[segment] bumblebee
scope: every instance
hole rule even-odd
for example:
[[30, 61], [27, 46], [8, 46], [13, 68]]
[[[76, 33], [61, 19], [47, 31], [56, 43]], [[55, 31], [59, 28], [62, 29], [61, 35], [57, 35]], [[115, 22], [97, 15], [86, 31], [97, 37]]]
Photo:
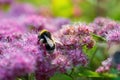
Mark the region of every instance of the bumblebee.
[[48, 53], [53, 53], [55, 49], [55, 43], [50, 32], [46, 30], [42, 30], [38, 35], [38, 39], [41, 43], [45, 44], [45, 47]]

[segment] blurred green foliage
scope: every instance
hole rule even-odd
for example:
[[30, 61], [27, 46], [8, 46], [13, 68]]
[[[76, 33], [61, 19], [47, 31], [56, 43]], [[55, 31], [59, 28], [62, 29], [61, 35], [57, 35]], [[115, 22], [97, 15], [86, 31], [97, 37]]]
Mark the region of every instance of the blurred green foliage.
[[72, 15], [72, 2], [69, 0], [52, 0], [52, 6], [51, 4], [53, 12], [55, 16], [69, 17]]
[[95, 17], [100, 16], [105, 17], [109, 17], [116, 20], [120, 20], [120, 0], [20, 0], [18, 1], [29, 2], [33, 4], [38, 8], [41, 6], [45, 6], [49, 8], [53, 14], [53, 16], [58, 17], [65, 17], [69, 18], [74, 21], [78, 20], [81, 21], [89, 22], [93, 20]]

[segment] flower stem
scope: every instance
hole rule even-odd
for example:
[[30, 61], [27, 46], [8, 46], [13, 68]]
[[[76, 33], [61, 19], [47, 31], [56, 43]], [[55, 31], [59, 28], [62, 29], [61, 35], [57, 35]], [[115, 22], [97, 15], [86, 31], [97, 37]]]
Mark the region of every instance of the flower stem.
[[93, 53], [91, 58], [90, 61], [90, 65], [93, 61], [94, 57], [95, 56], [98, 49], [98, 46]]
[[29, 80], [29, 74], [28, 74], [24, 76], [24, 78], [25, 80]]
[[25, 75], [21, 77], [19, 77], [15, 80], [31, 80], [29, 77], [31, 76], [28, 74]]
[[73, 80], [74, 80], [74, 76], [73, 78], [72, 73], [74, 72], [74, 68], [73, 67], [70, 73], [71, 74], [66, 73], [64, 74], [68, 76]]

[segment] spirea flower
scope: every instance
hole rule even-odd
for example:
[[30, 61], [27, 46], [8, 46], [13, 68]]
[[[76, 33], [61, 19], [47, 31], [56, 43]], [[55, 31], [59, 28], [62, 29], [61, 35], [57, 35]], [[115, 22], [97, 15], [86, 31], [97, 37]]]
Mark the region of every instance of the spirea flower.
[[[58, 50], [63, 51], [64, 54], [68, 55], [71, 59], [68, 59], [72, 61], [70, 63], [75, 66], [79, 64], [80, 63], [82, 64], [80, 65], [84, 65], [87, 63], [85, 62], [84, 61], [86, 61], [84, 57], [86, 56], [83, 54], [82, 47], [85, 46], [88, 48], [92, 48], [94, 44], [94, 42], [92, 38], [91, 36], [90, 38], [90, 34], [92, 31], [92, 29], [88, 27], [86, 26], [88, 25], [82, 24], [74, 24], [76, 25], [71, 25], [63, 26], [63, 27], [56, 35], [55, 33], [57, 39], [58, 38], [62, 44], [62, 46], [59, 46], [59, 43], [58, 46]], [[83, 60], [83, 64], [82, 61], [82, 59]], [[89, 40], [86, 39], [88, 38]]]
[[41, 16], [37, 15], [29, 15], [31, 16], [27, 15], [29, 16], [23, 16], [20, 20], [21, 24], [25, 27], [26, 27], [31, 30], [35, 31], [39, 31], [43, 29], [45, 24], [46, 22], [47, 24], [47, 19]]
[[58, 26], [59, 30], [63, 25], [66, 25], [70, 23], [70, 20], [65, 18], [55, 18], [50, 21], [57, 26]]
[[8, 4], [13, 3], [14, 0], [0, 0], [0, 4]]
[[11, 16], [18, 17], [16, 16], [29, 15], [37, 14], [37, 12], [35, 8], [31, 5], [26, 3], [25, 4], [21, 3], [23, 4], [13, 3], [10, 8], [8, 12], [8, 15]]
[[62, 26], [65, 25], [69, 24], [70, 22], [70, 20], [65, 18], [56, 18], [52, 19], [49, 19], [45, 25], [45, 29], [49, 30], [51, 32], [55, 32], [59, 30], [59, 28], [60, 30]]
[[102, 27], [103, 26], [107, 23], [111, 21], [109, 18], [97, 17], [99, 18], [95, 18], [94, 23]]
[[89, 26], [93, 27], [94, 33], [98, 34], [99, 30], [100, 32], [102, 28], [109, 22], [110, 22], [110, 19], [106, 18], [98, 17], [99, 18], [94, 18], [96, 19], [92, 22], [94, 23], [90, 23]]
[[[42, 60], [38, 60], [38, 63], [36, 73], [36, 78], [37, 80], [41, 79], [42, 80], [46, 80], [56, 72], [56, 71], [64, 73], [68, 70], [73, 68], [74, 66], [78, 66], [80, 65], [85, 66], [88, 62], [87, 58], [83, 51], [82, 50], [82, 46], [85, 46], [85, 44], [88, 48], [92, 48], [94, 43], [93, 39], [92, 38], [91, 36], [90, 38], [90, 33], [92, 32], [91, 28], [90, 28], [83, 24], [79, 24], [81, 25], [70, 25], [62, 26], [64, 27], [57, 32], [53, 34], [54, 37], [58, 39], [61, 43], [62, 44], [56, 43], [56, 50], [51, 54], [50, 54], [45, 50], [45, 46], [44, 45], [42, 46], [41, 44], [40, 49], [40, 53], [41, 53], [43, 57], [42, 57], [43, 59]], [[91, 46], [89, 47], [87, 46], [89, 45], [91, 44]], [[85, 39], [86, 37], [90, 40]]]
[[5, 13], [1, 10], [0, 11], [0, 18], [3, 18]]
[[101, 66], [95, 71], [98, 72], [100, 73], [109, 71], [111, 67], [113, 67], [117, 69], [118, 70], [120, 70], [120, 51], [116, 51], [116, 52], [104, 61], [102, 62], [102, 66]]
[[120, 46], [118, 42], [117, 41], [115, 42], [114, 40], [112, 43], [111, 41], [108, 47], [109, 58], [108, 58], [104, 61], [102, 62], [102, 66], [101, 66], [95, 71], [100, 72], [105, 72], [111, 70], [109, 69], [113, 67], [116, 68], [118, 70], [119, 70], [120, 60]]
[[55, 19], [46, 18], [39, 15], [30, 15], [26, 16], [23, 16], [20, 20], [20, 21], [23, 26], [28, 28], [28, 30], [31, 30], [37, 32], [43, 29], [46, 29], [50, 31], [50, 32], [54, 32], [60, 29], [62, 25], [70, 23], [69, 22], [69, 20], [65, 19], [61, 20], [63, 21], [58, 21]]
[[115, 29], [110, 31], [109, 30], [107, 35], [106, 33], [106, 38], [108, 42], [120, 42], [120, 28]]
[[0, 40], [5, 41], [3, 40], [8, 40], [9, 41], [16, 37], [16, 38], [20, 38], [18, 37], [21, 36], [21, 34], [26, 32], [26, 29], [20, 24], [16, 21], [16, 18], [7, 19], [5, 18], [1, 20], [0, 21]]
[[[93, 31], [92, 28], [91, 28], [84, 24], [77, 24], [73, 25], [69, 25], [63, 26], [63, 28], [59, 31], [59, 35], [57, 34], [54, 35], [59, 38], [60, 42], [64, 43], [64, 45], [71, 45], [80, 47], [89, 43], [94, 44], [94, 43], [91, 36], [90, 35], [91, 32]], [[89, 41], [86, 39], [89, 38]]]
[[[4, 69], [4, 74], [0, 72], [0, 74], [3, 76], [1, 77], [0, 78], [2, 80], [6, 79], [9, 80], [9, 77], [14, 78], [18, 76], [27, 75], [25, 74], [30, 73], [34, 71], [35, 67], [35, 60], [34, 56], [30, 55], [32, 54], [26, 54], [21, 52], [23, 51], [17, 51], [17, 49], [14, 50], [16, 51], [12, 51], [12, 50], [7, 53], [8, 54], [3, 54], [4, 57], [1, 59], [0, 60], [1, 60], [0, 63], [1, 63], [0, 66], [2, 67], [0, 67], [3, 71]], [[13, 52], [11, 53], [9, 53], [9, 52]]]
[[0, 24], [0, 35], [3, 36], [10, 36], [16, 34], [24, 33], [25, 32], [25, 28], [22, 27], [24, 26], [22, 26], [16, 21], [15, 20], [17, 19], [12, 18], [14, 19], [4, 19], [0, 20], [1, 21]]
[[1, 44], [0, 51], [1, 49], [0, 60], [0, 80], [14, 80], [16, 77], [21, 76], [34, 72], [36, 69], [36, 65], [37, 55], [39, 51], [37, 44], [37, 35], [35, 34], [31, 34], [27, 33], [29, 34], [24, 34], [18, 38], [14, 37], [16, 38], [13, 37], [11, 41], [9, 42], [6, 40], [3, 41], [2, 39], [0, 42], [0, 46]]
[[[38, 34], [36, 34], [36, 33], [44, 28], [50, 30], [51, 32], [60, 29], [63, 24], [67, 24], [66, 20], [65, 23], [61, 21], [57, 21], [54, 19], [48, 19], [38, 15], [26, 15], [22, 16], [7, 16], [0, 20], [0, 61], [0, 80], [13, 80], [17, 77], [26, 75], [27, 74], [34, 73], [36, 74], [36, 79], [39, 80], [39, 78], [40, 76], [44, 78], [44, 76], [47, 78], [51, 77], [56, 71], [61, 72], [66, 72], [67, 69], [71, 69], [73, 65], [71, 64], [77, 65], [80, 63], [84, 65], [85, 64], [87, 63], [86, 55], [82, 54], [83, 52], [76, 50], [71, 51], [71, 53], [77, 52], [75, 53], [79, 55], [78, 56], [74, 55], [73, 54], [74, 58], [69, 61], [68, 60], [73, 56], [69, 56], [72, 54], [66, 55], [62, 55], [65, 53], [61, 53], [61, 50], [57, 49], [59, 50], [55, 51], [52, 55], [49, 55], [45, 49], [39, 44], [38, 43], [38, 37], [37, 39]], [[33, 29], [31, 32], [29, 28], [31, 28]], [[39, 76], [38, 78], [37, 76], [38, 74]], [[79, 57], [80, 57], [82, 58], [79, 59]], [[78, 59], [77, 61], [76, 58], [78, 58]], [[73, 63], [70, 62], [74, 61], [73, 62]], [[56, 21], [55, 23], [53, 22]]]
[[[117, 22], [113, 20], [106, 18], [96, 18], [93, 23], [88, 26], [92, 26], [94, 30], [94, 33], [101, 36], [105, 38], [108, 44], [108, 52], [110, 57], [104, 61], [102, 62], [102, 66], [101, 66], [95, 71], [98, 72], [105, 72], [110, 70], [110, 68], [114, 66], [115, 68], [119, 70], [119, 64], [115, 63], [117, 62], [115, 61], [120, 59], [118, 58], [113, 57], [115, 56], [116, 51], [119, 51], [120, 47], [119, 49], [120, 35], [120, 24]], [[117, 57], [119, 57], [118, 55]]]
[[95, 71], [98, 72], [100, 73], [109, 71], [112, 64], [112, 58], [111, 57], [102, 62], [102, 66], [101, 66]]
[[117, 22], [113, 20], [106, 18], [96, 18], [92, 24], [91, 22], [89, 26], [93, 27], [94, 31], [95, 34], [96, 32], [96, 34], [101, 36], [104, 37], [105, 37], [106, 33], [107, 35], [109, 31], [119, 28], [120, 24]]

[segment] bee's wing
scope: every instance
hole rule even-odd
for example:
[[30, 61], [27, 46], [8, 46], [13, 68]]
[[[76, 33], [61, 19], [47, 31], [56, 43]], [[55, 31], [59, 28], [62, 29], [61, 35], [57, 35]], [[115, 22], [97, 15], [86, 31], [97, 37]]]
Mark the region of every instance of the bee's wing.
[[46, 36], [45, 37], [47, 42], [50, 47], [53, 47], [54, 46], [54, 42], [49, 38]]
[[63, 45], [62, 42], [60, 42], [57, 38], [53, 37], [51, 38], [53, 39], [55, 43], [57, 43], [61, 45]]

